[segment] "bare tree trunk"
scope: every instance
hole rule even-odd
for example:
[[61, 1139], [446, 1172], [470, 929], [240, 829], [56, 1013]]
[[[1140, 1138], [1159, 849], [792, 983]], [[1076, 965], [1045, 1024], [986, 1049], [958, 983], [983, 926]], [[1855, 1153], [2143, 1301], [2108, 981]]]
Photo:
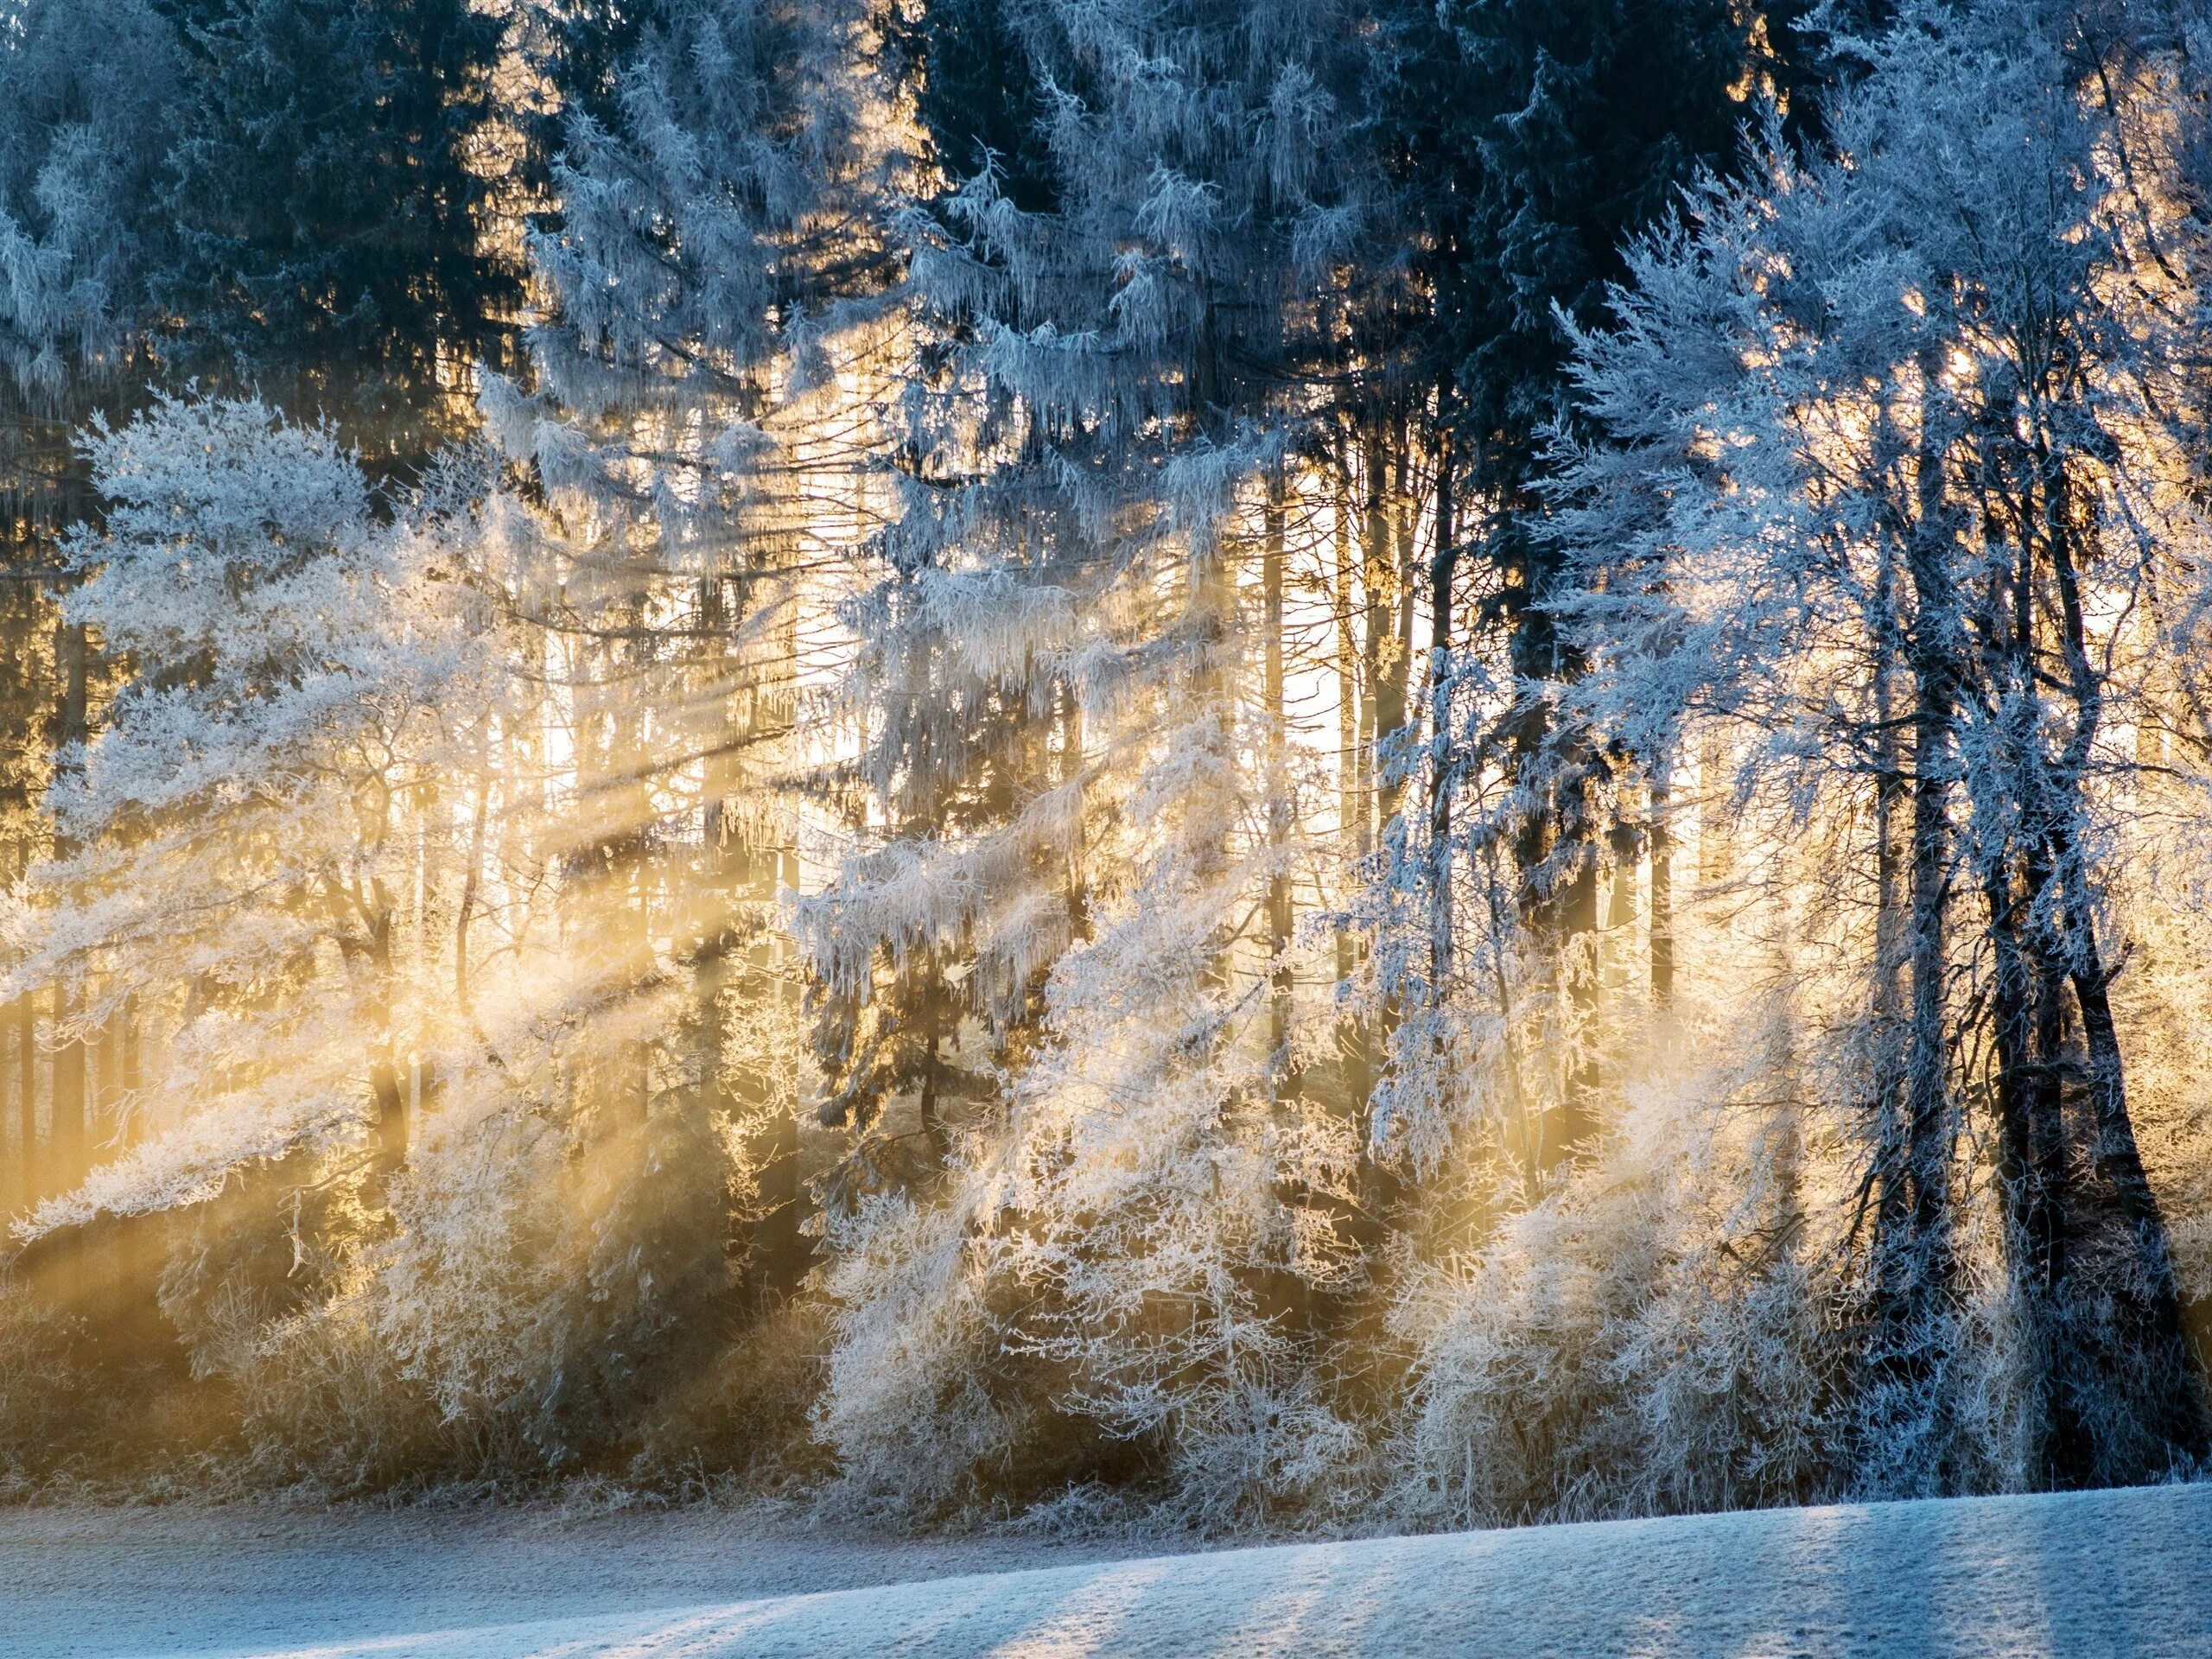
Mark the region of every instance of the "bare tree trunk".
[[[756, 1294], [766, 1300], [782, 1300], [797, 1292], [811, 1264], [811, 1244], [803, 1228], [806, 1218], [805, 1193], [801, 1177], [798, 1102], [796, 1096], [787, 1101], [771, 1101], [764, 1124], [754, 1138], [752, 1154], [756, 1170], [756, 1217], [751, 1243], [751, 1274]], [[762, 937], [753, 945], [747, 993], [765, 1007], [774, 998], [785, 998], [788, 1011], [795, 1016], [796, 986], [775, 976], [770, 940]], [[772, 899], [776, 886], [796, 891], [798, 875], [795, 849], [772, 854], [764, 877]]]
[[[1404, 795], [1404, 757], [1386, 753], [1403, 741], [1409, 721], [1409, 696], [1416, 567], [1408, 423], [1402, 411], [1392, 423], [1377, 423], [1377, 435], [1388, 450], [1390, 491], [1376, 524], [1387, 539], [1370, 545], [1370, 572], [1379, 565], [1382, 578], [1377, 597], [1384, 602], [1370, 610], [1370, 618], [1381, 623], [1381, 638], [1374, 643], [1376, 696], [1375, 764], [1378, 826], [1385, 829], [1398, 817]], [[1383, 466], [1374, 467], [1379, 480]]]
[[1868, 1180], [1875, 1195], [1874, 1232], [1877, 1298], [1885, 1313], [1891, 1249], [1907, 1231], [1905, 1165], [1906, 988], [1910, 795], [1897, 694], [1904, 672], [1897, 657], [1903, 630], [1892, 539], [1884, 537], [1876, 592], [1877, 660], [1873, 684], [1878, 759], [1874, 792], [1875, 897], [1871, 1084], [1873, 1151]]
[[1892, 1452], [1906, 1454], [1916, 1485], [1939, 1491], [1951, 1485], [1943, 1376], [1948, 1365], [1956, 1298], [1951, 1173], [1957, 1125], [1948, 1078], [1948, 924], [1951, 883], [1952, 734], [1959, 694], [1958, 605], [1950, 568], [1951, 539], [1942, 498], [1945, 445], [1936, 394], [1941, 365], [1932, 348], [1922, 353], [1923, 401], [1915, 509], [1904, 543], [1915, 610], [1904, 651], [1912, 683], [1910, 845], [1903, 947], [1910, 979], [1903, 1070], [1901, 1142], [1882, 1145], [1875, 1255], [1878, 1306], [1877, 1371]]
[[[1370, 798], [1364, 784], [1365, 734], [1372, 718], [1363, 708], [1361, 658], [1352, 619], [1357, 586], [1351, 550], [1350, 457], [1340, 453], [1333, 525], [1335, 562], [1339, 745], [1339, 833], [1353, 861], [1363, 859], [1370, 849], [1368, 822]], [[1363, 1022], [1355, 1018], [1338, 1022], [1338, 1042], [1347, 1112], [1363, 1111], [1370, 1086]], [[1358, 968], [1357, 943], [1349, 928], [1339, 926], [1335, 934], [1336, 976], [1338, 984], [1349, 983]]]
[[[76, 1185], [86, 1174], [87, 1061], [86, 1045], [79, 1038], [58, 1040], [52, 1061], [52, 1102], [48, 1164], [48, 1174], [54, 1190], [65, 1192]], [[65, 982], [54, 988], [54, 1020], [60, 1028], [80, 1013], [74, 989]]]
[[1435, 995], [1440, 997], [1451, 972], [1453, 947], [1452, 880], [1452, 741], [1451, 702], [1452, 612], [1458, 564], [1455, 461], [1449, 422], [1451, 411], [1444, 387], [1438, 393], [1437, 474], [1434, 539], [1429, 576], [1431, 597], [1431, 637], [1429, 810], [1431, 976]]
[[1907, 1179], [1911, 1207], [1911, 1235], [1923, 1257], [1921, 1270], [1938, 1283], [1948, 1280], [1949, 1270], [1949, 1166], [1954, 1129], [1948, 1077], [1946, 982], [1948, 972], [1947, 918], [1950, 893], [1950, 849], [1948, 699], [1936, 684], [1929, 686], [1916, 718], [1910, 905], [1908, 915], [1910, 1007], [1906, 1067], [1907, 1116]]
[[[1417, 560], [1410, 423], [1402, 407], [1392, 421], [1377, 424], [1390, 450], [1391, 495], [1388, 517], [1392, 537], [1385, 569], [1384, 639], [1376, 677], [1377, 686], [1375, 769], [1378, 832], [1387, 836], [1399, 819], [1405, 794], [1406, 758], [1402, 748], [1409, 734], [1412, 645], [1414, 621]], [[1361, 1136], [1363, 1241], [1370, 1249], [1381, 1243], [1382, 1228], [1402, 1200], [1402, 1181], [1375, 1142], [1370, 1118]], [[1386, 991], [1378, 1025], [1367, 1038], [1370, 1099], [1377, 1075], [1403, 1019], [1403, 994], [1395, 984]]]
[[469, 955], [470, 932], [474, 912], [482, 882], [486, 849], [488, 802], [492, 784], [489, 735], [483, 722], [479, 722], [475, 777], [473, 782], [470, 828], [462, 884], [456, 903], [454, 922], [454, 985], [456, 1004], [466, 1009], [470, 1004]]
[[18, 1187], [20, 1206], [27, 1210], [35, 1205], [44, 1196], [38, 1134], [36, 1035], [36, 1009], [35, 994], [26, 992], [15, 1004], [17, 1063]]
[[397, 1065], [388, 1058], [373, 1062], [369, 1072], [373, 1116], [372, 1128], [372, 1179], [374, 1192], [380, 1196], [389, 1192], [389, 1181], [404, 1167], [408, 1154], [407, 1091], [402, 1083]]
[[2053, 977], [2020, 934], [2021, 900], [2013, 893], [2007, 865], [1998, 862], [1983, 878], [1994, 966], [1990, 1012], [1997, 1063], [1995, 1103], [1999, 1129], [1999, 1171], [2016, 1287], [2026, 1311], [2033, 1350], [2031, 1358], [2037, 1404], [2032, 1463], [2043, 1480], [2060, 1488], [2079, 1487], [2089, 1479], [2091, 1446], [2067, 1378], [2074, 1358], [2065, 1328], [2063, 1300], [2068, 1293], [2066, 1181], [2055, 1077], [2061, 1060]]
[[1699, 887], [1709, 892], [1726, 884], [1734, 873], [1728, 834], [1730, 784], [1726, 781], [1726, 759], [1717, 735], [1707, 732], [1701, 741], [1699, 757], [1699, 796], [1695, 804], [1699, 834], [1696, 876]]
[[1598, 1097], [1602, 1084], [1597, 1043], [1599, 1006], [1598, 825], [1590, 798], [1597, 764], [1579, 736], [1571, 740], [1554, 794], [1556, 821], [1554, 852], [1553, 943], [1565, 984], [1568, 1030], [1565, 1033], [1566, 1069], [1560, 1101], [1545, 1131], [1538, 1156], [1539, 1170], [1548, 1172], [1586, 1152], [1598, 1128]]
[[1274, 866], [1270, 874], [1268, 899], [1268, 940], [1270, 969], [1268, 1038], [1270, 1075], [1280, 1077], [1289, 1027], [1294, 980], [1289, 952], [1294, 922], [1289, 872], [1284, 867], [1291, 827], [1287, 732], [1284, 615], [1285, 507], [1283, 467], [1279, 461], [1269, 473], [1263, 517], [1262, 582], [1263, 620], [1263, 711], [1267, 725], [1268, 833]]
[[1363, 678], [1369, 693], [1362, 709], [1360, 748], [1363, 780], [1361, 852], [1370, 852], [1386, 791], [1380, 759], [1380, 743], [1402, 719], [1402, 696], [1391, 671], [1392, 576], [1395, 567], [1385, 480], [1389, 461], [1381, 419], [1370, 419], [1363, 436], [1364, 516], [1361, 541], [1362, 653]]
[[2174, 1457], [2201, 1462], [2212, 1449], [2212, 1433], [2208, 1433], [2204, 1371], [2186, 1332], [2167, 1225], [2140, 1159], [2126, 1098], [2122, 1057], [2108, 995], [2113, 973], [2101, 962], [2090, 918], [2085, 912], [2074, 918], [2075, 987], [2088, 1058], [2088, 1094], [2096, 1130], [2094, 1160], [2097, 1174], [2113, 1198], [2134, 1251], [2134, 1269], [2120, 1287], [2133, 1314], [2135, 1349], [2126, 1359], [2142, 1367], [2157, 1414], [2152, 1426], [2166, 1449], [2144, 1448], [2149, 1455], [2115, 1471], [2137, 1478], [2161, 1478], [2174, 1468]]
[[[155, 1340], [160, 1324], [156, 1296], [162, 1259], [162, 1244], [169, 1221], [167, 1214], [159, 1212], [134, 1218], [123, 1225], [118, 1247], [121, 1287], [133, 1339], [143, 1344]], [[144, 1135], [138, 1001], [135, 993], [125, 997], [115, 1017], [115, 1085], [123, 1101], [124, 1117], [119, 1130], [126, 1147]]]
[[1663, 752], [1652, 759], [1649, 780], [1649, 854], [1650, 870], [1649, 942], [1650, 985], [1654, 1007], [1663, 1017], [1670, 1014], [1674, 1004], [1676, 965], [1673, 891], [1674, 837], [1672, 830], [1671, 756]]
[[[1084, 941], [1092, 937], [1085, 842], [1086, 829], [1080, 809], [1074, 817], [1067, 874], [1066, 906], [1071, 940]], [[1064, 786], [1076, 783], [1085, 766], [1084, 727], [1081, 707], [1075, 687], [1063, 680], [1056, 690], [1059, 709], [1061, 767], [1056, 782]], [[794, 855], [794, 867], [789, 884], [795, 890], [798, 884]]]
[[[62, 1028], [79, 1011], [76, 988], [66, 976], [53, 989], [57, 1043], [53, 1061], [53, 1092], [47, 1176], [54, 1191], [67, 1191], [82, 1180], [86, 1172], [86, 1049], [80, 1038], [62, 1038]], [[56, 669], [62, 685], [55, 735], [58, 747], [64, 750], [86, 742], [89, 735], [87, 698], [89, 649], [84, 625], [63, 623], [56, 632]], [[74, 850], [58, 844], [57, 852]]]
[[2094, 1168], [2117, 1211], [2130, 1257], [2110, 1289], [2124, 1312], [2118, 1366], [2137, 1368], [2148, 1398], [2148, 1445], [2113, 1445], [2103, 1448], [2106, 1477], [2119, 1479], [2158, 1478], [2212, 1454], [2205, 1369], [2187, 1333], [2169, 1230], [2142, 1163], [2126, 1100], [2124, 1062], [2108, 992], [2119, 966], [2106, 966], [2098, 939], [2094, 901], [2076, 826], [2083, 821], [2082, 781], [2101, 720], [2103, 687], [2089, 652], [2075, 556], [2068, 475], [2044, 451], [2037, 455], [2046, 486], [2044, 517], [2075, 725], [2070, 740], [2050, 778], [2050, 858], [2063, 898], [2066, 953], [2088, 1055], [2087, 1089], [2094, 1128]]
[[2077, 1488], [2091, 1482], [2095, 1446], [2079, 1385], [2085, 1356], [2071, 1311], [2069, 1244], [2075, 1217], [2063, 1122], [2064, 968], [2061, 948], [2041, 904], [2053, 876], [2037, 678], [2034, 552], [2031, 538], [2021, 537], [2007, 581], [1993, 587], [1978, 627], [1986, 675], [2006, 719], [1998, 774], [2012, 812], [1977, 836], [1994, 972], [1989, 993], [1991, 1033], [1997, 1065], [1993, 1101], [1998, 1123], [1999, 1184], [2012, 1281], [2026, 1327], [2027, 1363], [2035, 1397], [2030, 1462], [2039, 1481], [2058, 1488]]
[[1607, 997], [1617, 999], [1630, 986], [1632, 931], [1637, 919], [1638, 880], [1646, 838], [1645, 827], [1637, 823], [1627, 798], [1628, 780], [1617, 772], [1614, 793], [1615, 805], [1607, 838], [1610, 869], [1604, 941], [1605, 982]]

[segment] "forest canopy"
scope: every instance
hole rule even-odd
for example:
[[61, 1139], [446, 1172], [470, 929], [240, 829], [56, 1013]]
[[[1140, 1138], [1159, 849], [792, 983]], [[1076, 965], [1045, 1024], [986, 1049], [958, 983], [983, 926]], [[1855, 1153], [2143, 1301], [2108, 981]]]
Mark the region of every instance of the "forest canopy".
[[766, 1492], [899, 1526], [1419, 1528], [2188, 1478], [2212, 1451], [2212, 7], [2190, 0], [0, 0], [0, 1491], [502, 1490], [584, 1478], [660, 1493]]

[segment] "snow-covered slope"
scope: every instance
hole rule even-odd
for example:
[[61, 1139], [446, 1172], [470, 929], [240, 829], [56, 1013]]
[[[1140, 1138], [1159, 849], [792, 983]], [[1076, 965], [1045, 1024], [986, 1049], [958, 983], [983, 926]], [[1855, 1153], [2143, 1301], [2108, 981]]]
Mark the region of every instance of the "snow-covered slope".
[[[270, 1640], [265, 1607], [251, 1643], [215, 1621], [181, 1629], [147, 1651], [347, 1659], [747, 1659], [939, 1655], [1019, 1659], [1149, 1659], [1160, 1655], [1319, 1659], [1325, 1656], [1768, 1655], [2212, 1655], [2212, 1485], [2101, 1493], [1843, 1507], [1251, 1549], [1068, 1565], [643, 1611], [608, 1584], [605, 1611], [580, 1611], [542, 1553], [512, 1581], [506, 1605], [520, 1615], [538, 1598], [559, 1599], [563, 1614], [397, 1633], [382, 1619], [376, 1633], [334, 1642], [317, 1602], [334, 1580], [301, 1585], [296, 1609], [303, 1641]], [[39, 1606], [42, 1630], [15, 1629], [0, 1650], [23, 1656], [124, 1650], [84, 1646], [63, 1605]]]

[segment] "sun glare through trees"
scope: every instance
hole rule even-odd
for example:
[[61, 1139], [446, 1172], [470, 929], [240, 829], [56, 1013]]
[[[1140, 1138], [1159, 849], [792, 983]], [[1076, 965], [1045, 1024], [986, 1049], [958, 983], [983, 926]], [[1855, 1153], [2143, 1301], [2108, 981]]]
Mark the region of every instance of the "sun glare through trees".
[[2172, 0], [0, 0], [0, 1491], [424, 1492], [595, 1478], [648, 1493], [763, 1492], [879, 1524], [1392, 1530], [2152, 1482], [2203, 1471], [2212, 1440], [2212, 9]]

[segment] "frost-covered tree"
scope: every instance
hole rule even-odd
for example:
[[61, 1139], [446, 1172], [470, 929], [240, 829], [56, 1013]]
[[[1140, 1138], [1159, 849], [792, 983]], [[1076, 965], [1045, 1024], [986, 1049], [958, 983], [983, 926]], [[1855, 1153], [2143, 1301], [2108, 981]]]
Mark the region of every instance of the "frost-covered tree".
[[160, 402], [149, 414], [89, 441], [96, 484], [110, 505], [103, 526], [74, 536], [67, 553], [81, 576], [64, 610], [133, 668], [92, 740], [66, 755], [50, 802], [67, 855], [44, 864], [9, 918], [17, 989], [71, 977], [92, 987], [75, 1017], [89, 1028], [128, 998], [168, 1025], [159, 1077], [129, 1109], [152, 1135], [86, 1190], [49, 1204], [34, 1224], [41, 1230], [100, 1210], [129, 1214], [209, 1197], [240, 1166], [321, 1144], [365, 1147], [387, 1175], [404, 1155], [410, 1044], [402, 940], [410, 857], [401, 828], [474, 670], [466, 608], [436, 590], [428, 537], [382, 518], [358, 465], [324, 429], [291, 425], [259, 404]]
[[[1599, 912], [1610, 866], [1615, 909], [1631, 893], [1646, 833], [1627, 757], [1606, 754], [1563, 716], [1554, 694], [1581, 665], [1553, 617], [1574, 578], [1542, 532], [1546, 430], [1571, 412], [1567, 320], [1594, 321], [1628, 239], [1662, 218], [1700, 169], [1729, 170], [1754, 100], [1796, 47], [1789, 6], [1452, 0], [1451, 3], [1376, 6], [1363, 135], [1391, 182], [1421, 303], [1414, 315], [1390, 319], [1391, 341], [1438, 436], [1437, 551], [1427, 571], [1431, 651], [1461, 652], [1432, 663], [1427, 822], [1407, 824], [1412, 847], [1430, 842], [1421, 873], [1400, 878], [1435, 889], [1402, 942], [1382, 925], [1378, 970], [1423, 1002], [1462, 904], [1478, 952], [1538, 950], [1566, 1003], [1541, 1043], [1571, 1057], [1558, 1087], [1531, 1093], [1520, 1136], [1532, 1166], [1551, 1169], [1597, 1130], [1598, 1042], [1586, 1028], [1598, 1016], [1599, 933], [1630, 918]], [[1511, 909], [1522, 942], [1484, 938], [1488, 876], [1472, 869], [1457, 894], [1455, 839], [1479, 868], [1490, 837], [1504, 841], [1516, 868]], [[1411, 1065], [1436, 1038], [1409, 1033]], [[1407, 1078], [1409, 1094], [1433, 1092], [1427, 1079]], [[1529, 1003], [1552, 1000], [1532, 982]]]
[[92, 9], [75, 0], [22, 0], [0, 12], [0, 350], [12, 381], [11, 393], [54, 408], [70, 384], [105, 378], [149, 320], [149, 280], [167, 251], [156, 200], [158, 169], [175, 121], [182, 61], [175, 33], [156, 6], [136, 0]]
[[601, 93], [572, 110], [555, 177], [561, 212], [533, 240], [534, 261], [555, 308], [530, 339], [534, 385], [492, 385], [486, 408], [508, 455], [529, 467], [556, 519], [555, 563], [532, 601], [572, 679], [589, 830], [569, 852], [570, 876], [602, 924], [626, 933], [636, 984], [657, 979], [657, 932], [689, 963], [695, 1004], [683, 1041], [699, 1109], [746, 1106], [762, 1185], [755, 1279], [787, 1292], [804, 1267], [793, 1054], [737, 1060], [748, 1026], [775, 1019], [793, 988], [778, 970], [781, 898], [798, 884], [792, 802], [800, 695], [836, 569], [868, 535], [868, 476], [897, 348], [897, 312], [883, 299], [896, 270], [884, 195], [901, 161], [875, 71], [874, 8], [683, 0], [646, 10]]
[[[1599, 668], [1588, 706], [1637, 753], [1658, 753], [1709, 721], [1748, 733], [1737, 794], [1771, 796], [1780, 825], [1855, 816], [1845, 848], [1872, 920], [1856, 943], [1866, 968], [1864, 1217], [1870, 1232], [1860, 1477], [1878, 1487], [1963, 1481], [1959, 1421], [1974, 1190], [1988, 1177], [2019, 1316], [2031, 1480], [2064, 1484], [2155, 1474], [2201, 1454], [2206, 1436], [2202, 1372], [2185, 1336], [2167, 1230], [2137, 1147], [2110, 990], [2123, 960], [2107, 883], [2141, 788], [2136, 722], [2154, 722], [2138, 618], [2152, 592], [2194, 578], [2202, 528], [2180, 478], [2196, 419], [2179, 255], [2188, 226], [2160, 220], [2122, 160], [2144, 137], [2108, 88], [2145, 71], [2139, 45], [2067, 15], [1928, 6], [1866, 47], [1866, 76], [1827, 111], [1834, 158], [1777, 159], [1759, 188], [1707, 189], [1694, 226], [1644, 245], [1611, 333], [1585, 339], [1577, 376], [1609, 443], [1578, 454], [1569, 474], [1583, 501], [1565, 520], [1594, 590], [1574, 615]], [[1986, 1166], [1963, 1155], [1985, 1114], [1994, 1145]]]
[[[1341, 256], [1361, 227], [1366, 182], [1328, 145], [1348, 38], [1330, 8], [1072, 3], [1000, 7], [995, 25], [1025, 57], [1049, 115], [1020, 157], [987, 161], [916, 224], [915, 285], [925, 319], [947, 343], [909, 399], [910, 474], [885, 586], [849, 614], [865, 643], [856, 682], [870, 711], [860, 768], [886, 836], [801, 910], [825, 996], [844, 1002], [856, 1039], [927, 1048], [854, 1091], [868, 1107], [906, 1091], [948, 1166], [941, 1191], [868, 1197], [836, 1222], [841, 1331], [822, 1420], [861, 1485], [908, 1503], [971, 1491], [986, 1453], [1020, 1446], [1039, 1483], [1096, 1478], [1123, 1445], [1178, 1478], [1194, 1512], [1222, 1514], [1314, 1481], [1338, 1427], [1318, 1399], [1289, 1315], [1347, 1274], [1341, 1208], [1359, 1128], [1285, 1088], [1298, 1038], [1273, 1030], [1276, 964], [1260, 957], [1275, 880], [1296, 856], [1269, 802], [1289, 780], [1267, 760], [1273, 711], [1251, 691], [1283, 497], [1274, 483], [1310, 410], [1298, 384]], [[956, 1116], [944, 1084], [954, 1046], [970, 1077], [995, 1059]], [[1007, 194], [1008, 168], [1052, 182]], [[893, 1454], [925, 1426], [931, 1455]]]
[[[989, 1510], [1077, 1525], [1143, 1512], [1199, 1526], [1490, 1522], [2167, 1476], [2202, 1459], [2206, 1398], [2186, 1324], [2212, 1273], [2212, 1149], [2196, 1105], [2212, 998], [2192, 925], [2212, 891], [2206, 474], [2204, 30], [2145, 7], [1361, 0], [0, 1], [0, 393], [10, 425], [0, 702], [0, 1196], [30, 1273], [0, 1287], [1, 1461], [28, 1465], [64, 1389], [108, 1399], [118, 1465], [158, 1441], [253, 1481], [352, 1491], [581, 1469], [691, 1487], [745, 1472], [906, 1522]], [[156, 369], [259, 400], [137, 390]]]

